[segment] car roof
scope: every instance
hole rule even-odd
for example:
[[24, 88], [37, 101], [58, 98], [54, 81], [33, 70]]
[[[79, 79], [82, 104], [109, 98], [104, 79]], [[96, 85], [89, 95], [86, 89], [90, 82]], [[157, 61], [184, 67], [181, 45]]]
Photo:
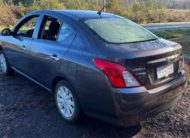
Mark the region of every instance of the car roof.
[[[53, 14], [51, 15], [56, 14], [63, 15], [73, 19], [74, 20], [87, 19], [94, 18], [98, 18], [101, 16], [97, 14], [97, 11], [85, 10], [41, 10], [39, 11], [35, 11], [30, 14], [36, 14], [34, 13], [40, 14], [44, 14], [42, 13], [46, 14], [44, 13]], [[117, 16], [109, 13], [102, 12], [101, 17], [102, 18], [111, 17], [115, 17]]]

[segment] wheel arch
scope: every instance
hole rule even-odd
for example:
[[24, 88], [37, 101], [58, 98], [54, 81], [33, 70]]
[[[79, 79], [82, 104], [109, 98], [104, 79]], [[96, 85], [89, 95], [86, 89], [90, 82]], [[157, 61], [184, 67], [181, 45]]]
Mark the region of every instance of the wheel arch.
[[68, 80], [64, 78], [66, 77], [61, 76], [56, 76], [53, 80], [52, 82], [52, 86], [51, 89], [53, 93], [55, 89], [57, 83], [63, 80], [67, 81]]
[[52, 82], [51, 89], [53, 93], [55, 89], [57, 83], [61, 81], [65, 81], [68, 82], [74, 89], [74, 87], [70, 80], [63, 74], [58, 74], [53, 78]]
[[54, 94], [56, 86], [60, 81], [67, 81], [65, 82], [69, 83], [69, 86], [70, 84], [73, 89], [75, 94], [75, 95], [79, 101], [80, 107], [81, 105], [81, 110], [83, 110], [81, 104], [80, 100], [79, 99], [78, 95], [75, 88], [72, 84], [67, 78], [62, 75], [59, 75], [55, 77], [52, 82], [52, 86], [51, 90]]

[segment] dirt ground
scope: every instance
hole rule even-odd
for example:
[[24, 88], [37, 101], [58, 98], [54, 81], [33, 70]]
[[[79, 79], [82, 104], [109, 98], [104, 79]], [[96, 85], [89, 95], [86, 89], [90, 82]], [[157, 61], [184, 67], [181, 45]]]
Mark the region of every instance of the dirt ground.
[[59, 137], [138, 137], [136, 138], [143, 137], [190, 137], [190, 83], [189, 86], [189, 90], [177, 104], [173, 110], [167, 111], [160, 114], [153, 118], [148, 118], [147, 121], [143, 122], [139, 126], [124, 128], [119, 127], [110, 125], [99, 121], [89, 117], [84, 117], [80, 124], [76, 125], [72, 125], [65, 123], [57, 111], [54, 101], [53, 96], [45, 90], [20, 75], [16, 74], [14, 76], [6, 77], [0, 77], [0, 137], [54, 137], [52, 138]]

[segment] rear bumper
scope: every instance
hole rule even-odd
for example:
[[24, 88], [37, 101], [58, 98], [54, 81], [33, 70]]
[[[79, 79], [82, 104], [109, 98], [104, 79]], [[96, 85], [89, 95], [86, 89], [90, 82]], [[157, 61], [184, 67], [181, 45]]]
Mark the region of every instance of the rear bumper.
[[161, 112], [162, 112], [168, 109], [171, 109], [182, 96], [185, 91], [185, 87], [186, 79], [185, 73], [180, 75], [179, 76], [176, 80], [175, 80], [169, 83], [154, 89], [150, 90], [148, 90], [144, 87], [135, 88], [117, 89], [113, 89], [113, 96], [115, 108], [114, 114], [110, 115], [96, 114], [95, 117], [96, 117], [110, 123], [121, 126], [132, 126], [137, 124], [141, 121], [146, 119], [146, 118], [150, 116], [154, 116]]

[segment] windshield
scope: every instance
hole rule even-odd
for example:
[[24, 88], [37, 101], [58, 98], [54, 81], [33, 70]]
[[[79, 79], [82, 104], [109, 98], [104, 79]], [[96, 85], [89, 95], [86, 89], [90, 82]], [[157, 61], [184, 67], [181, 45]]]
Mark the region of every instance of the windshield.
[[149, 31], [133, 22], [127, 19], [123, 18], [98, 18], [96, 19], [89, 19], [84, 21], [86, 25], [90, 28], [102, 38], [106, 41], [112, 43], [126, 43], [135, 42], [152, 40], [157, 39], [157, 37]]

